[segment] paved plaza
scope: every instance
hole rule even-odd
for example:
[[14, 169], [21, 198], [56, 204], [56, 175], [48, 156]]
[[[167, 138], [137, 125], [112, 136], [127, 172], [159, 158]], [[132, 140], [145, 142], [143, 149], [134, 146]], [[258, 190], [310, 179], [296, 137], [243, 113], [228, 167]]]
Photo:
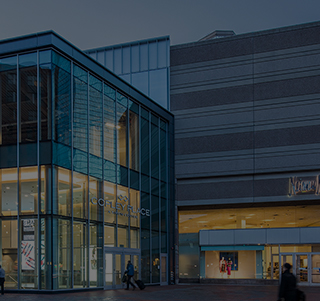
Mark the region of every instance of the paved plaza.
[[[6, 294], [3, 296], [0, 295], [0, 300], [13, 300], [17, 301], [21, 300], [28, 301], [48, 300], [57, 301], [89, 301], [93, 300], [112, 301], [136, 300], [134, 301], [168, 300], [172, 301], [179, 300], [199, 300], [204, 301], [208, 300], [223, 301], [245, 301], [250, 300], [254, 301], [258, 300], [265, 301], [276, 301], [278, 286], [261, 286], [219, 285], [193, 284], [191, 285], [152, 286], [147, 287], [142, 291], [136, 289], [135, 291], [119, 290], [108, 290], [104, 291], [100, 290], [96, 291], [71, 293], [47, 294]], [[301, 287], [306, 294], [308, 301], [316, 301], [320, 300], [319, 296], [320, 292], [320, 287]]]

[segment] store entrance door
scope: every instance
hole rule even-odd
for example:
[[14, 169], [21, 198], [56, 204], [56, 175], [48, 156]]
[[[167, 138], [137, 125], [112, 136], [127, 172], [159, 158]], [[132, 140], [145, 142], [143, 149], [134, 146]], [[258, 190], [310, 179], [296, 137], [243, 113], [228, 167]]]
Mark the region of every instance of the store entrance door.
[[104, 263], [105, 286], [104, 284], [105, 289], [113, 289], [124, 288], [126, 285], [126, 283], [122, 283], [122, 277], [126, 268], [128, 260], [132, 260], [131, 261], [134, 267], [135, 272], [134, 279], [139, 279], [140, 271], [140, 250], [135, 249], [115, 248], [105, 247], [104, 258], [105, 262]]
[[297, 279], [297, 283], [301, 285], [320, 285], [320, 253], [281, 253], [280, 255], [281, 261], [280, 263], [281, 269], [286, 262], [288, 262], [293, 266], [292, 271], [295, 275]]

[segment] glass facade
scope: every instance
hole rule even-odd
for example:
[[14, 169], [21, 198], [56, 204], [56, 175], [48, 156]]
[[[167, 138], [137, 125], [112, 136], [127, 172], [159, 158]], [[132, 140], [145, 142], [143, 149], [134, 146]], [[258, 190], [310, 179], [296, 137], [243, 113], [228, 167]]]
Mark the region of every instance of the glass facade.
[[150, 97], [163, 107], [167, 109], [170, 109], [169, 74], [170, 60], [169, 56], [170, 50], [170, 41], [169, 36], [166, 37], [156, 38], [103, 48], [87, 50], [86, 53], [113, 72], [132, 85]]
[[[168, 209], [170, 180], [174, 179], [168, 162], [172, 121], [149, 110], [147, 106], [128, 94], [125, 86], [123, 91], [72, 58], [51, 49], [42, 49], [33, 52], [0, 57], [0, 190], [1, 228], [0, 261], [6, 272], [6, 287], [12, 289], [49, 290], [117, 286], [123, 260], [132, 260], [135, 264], [136, 274], [146, 283], [160, 283], [160, 272], [158, 263], [161, 254], [169, 254], [169, 226]], [[109, 267], [120, 265], [116, 273], [109, 274]]]

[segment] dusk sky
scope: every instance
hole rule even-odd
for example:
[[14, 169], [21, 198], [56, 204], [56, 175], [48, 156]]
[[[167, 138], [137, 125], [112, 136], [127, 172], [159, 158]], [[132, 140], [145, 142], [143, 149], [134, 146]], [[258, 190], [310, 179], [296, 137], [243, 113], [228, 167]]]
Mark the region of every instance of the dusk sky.
[[53, 30], [79, 48], [83, 50], [155, 37], [170, 35], [172, 45], [196, 41], [215, 30], [234, 30], [236, 34], [251, 32], [316, 21], [320, 21], [320, 0], [314, 0], [214, 0], [64, 0], [0, 0], [0, 40], [23, 35], [49, 30]]

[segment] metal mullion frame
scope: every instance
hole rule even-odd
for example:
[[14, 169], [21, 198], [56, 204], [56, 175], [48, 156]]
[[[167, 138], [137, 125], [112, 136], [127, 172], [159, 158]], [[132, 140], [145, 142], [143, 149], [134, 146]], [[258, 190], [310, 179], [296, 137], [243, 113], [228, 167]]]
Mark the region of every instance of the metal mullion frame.
[[[127, 122], [127, 129], [126, 146], [127, 156], [126, 154], [127, 160], [127, 167], [128, 185], [128, 191], [129, 205], [130, 203], [130, 161], [130, 146], [129, 148], [130, 140], [130, 132], [129, 128], [130, 124], [129, 121], [130, 117], [129, 102], [129, 98], [127, 98], [127, 109], [126, 107], [127, 113], [127, 119], [126, 124]], [[130, 228], [131, 230], [130, 223], [131, 221], [129, 215], [128, 217], [128, 239], [127, 237], [128, 248], [132, 247], [131, 246], [131, 241]]]
[[166, 132], [165, 130], [166, 137], [165, 141], [166, 145], [166, 172], [166, 177], [165, 181], [166, 185], [166, 228], [167, 252], [167, 280], [168, 284], [170, 283], [169, 279], [170, 255], [170, 246], [169, 227], [169, 215], [170, 211], [169, 206], [169, 176], [170, 172], [169, 159], [169, 155], [170, 151], [169, 146], [169, 127], [167, 121], [166, 123]]
[[[118, 90], [116, 90], [115, 99], [115, 120], [114, 124], [115, 128], [115, 175], [116, 189], [115, 202], [117, 202], [118, 184], [118, 141], [117, 120], [117, 111], [118, 107], [117, 102], [117, 98]], [[114, 229], [115, 233], [115, 246], [118, 247], [118, 217], [116, 213], [115, 217], [116, 221], [116, 228]], [[114, 59], [113, 62], [114, 64]]]
[[73, 91], [73, 61], [71, 61], [71, 69], [70, 73], [71, 79], [71, 89], [70, 93], [71, 95], [70, 100], [71, 104], [70, 109], [70, 114], [71, 138], [71, 230], [71, 264], [72, 262], [71, 276], [72, 280], [71, 281], [71, 287], [74, 288], [74, 243], [73, 226], [74, 222], [73, 209], [73, 137], [73, 96], [74, 98]]
[[[102, 80], [102, 155], [101, 153], [102, 159], [102, 180], [100, 192], [102, 193], [102, 198], [104, 199], [104, 151], [104, 108], [105, 110], [104, 103], [104, 97], [105, 99], [104, 90], [104, 83]], [[102, 247], [102, 259], [103, 273], [102, 277], [103, 285], [104, 288], [105, 284], [105, 256], [104, 243], [105, 245], [104, 238], [104, 232], [105, 226], [104, 228], [105, 223], [104, 218], [104, 213], [105, 209], [103, 205], [102, 210], [102, 212], [100, 216], [102, 219]], [[105, 62], [105, 50], [104, 52], [104, 64]]]
[[[150, 216], [149, 223], [149, 255], [150, 259], [149, 270], [149, 283], [152, 283], [152, 264], [151, 266], [152, 258], [152, 207], [151, 194], [152, 188], [151, 184], [152, 176], [152, 159], [151, 161], [152, 155], [152, 136], [151, 129], [152, 131], [151, 122], [151, 114], [149, 110], [149, 120], [148, 124], [149, 128], [149, 206], [151, 214]], [[149, 63], [149, 57], [148, 59], [148, 65]], [[148, 45], [148, 50], [149, 48], [149, 43]]]
[[87, 229], [88, 233], [87, 238], [87, 259], [86, 257], [87, 265], [87, 281], [88, 279], [87, 287], [90, 287], [90, 277], [89, 268], [90, 260], [89, 262], [90, 246], [90, 210], [89, 199], [90, 179], [90, 160], [89, 135], [90, 111], [89, 98], [90, 100], [89, 93], [90, 92], [89, 85], [89, 73], [87, 70], [87, 192], [85, 202], [87, 202]]
[[[138, 117], [139, 123], [139, 166], [139, 204], [138, 208], [141, 208], [141, 191], [142, 187], [141, 182], [142, 178], [141, 173], [142, 165], [141, 138], [141, 106], [139, 103], [139, 119]], [[141, 224], [141, 214], [138, 215], [139, 221], [139, 245], [140, 252], [139, 259], [139, 273], [141, 279], [141, 239], [142, 235]], [[139, 53], [140, 51], [140, 46], [139, 48]], [[139, 63], [140, 65], [140, 61], [139, 59]]]
[[[161, 158], [161, 132], [160, 123], [160, 119], [158, 116], [158, 160], [159, 164], [158, 173], [158, 199], [159, 203], [158, 206], [159, 214], [158, 212], [159, 218], [159, 233], [158, 231], [159, 239], [159, 248], [160, 268], [160, 276], [159, 283], [161, 283], [162, 276], [161, 265], [161, 250], [162, 252], [161, 245], [161, 236], [162, 232], [161, 221]], [[158, 46], [158, 41], [157, 44]]]
[[41, 288], [41, 221], [40, 217], [41, 207], [41, 178], [40, 157], [40, 119], [41, 121], [40, 114], [40, 77], [39, 56], [39, 49], [37, 52], [37, 156], [38, 178], [38, 187], [37, 191], [38, 195], [38, 212], [37, 216], [38, 220], [38, 241], [37, 245], [38, 251], [38, 258], [37, 262], [38, 266], [38, 290], [42, 289]]
[[20, 160], [19, 143], [20, 135], [19, 131], [20, 125], [20, 110], [19, 106], [20, 102], [20, 89], [19, 84], [20, 86], [19, 69], [19, 55], [17, 55], [17, 65], [16, 69], [17, 73], [17, 82], [16, 80], [17, 88], [17, 196], [18, 206], [17, 215], [18, 237], [18, 278], [17, 276], [18, 284], [18, 289], [20, 289], [20, 285], [21, 263], [21, 245], [20, 232], [21, 234], [20, 225], [20, 210], [21, 206], [20, 199], [20, 185], [19, 166]]

